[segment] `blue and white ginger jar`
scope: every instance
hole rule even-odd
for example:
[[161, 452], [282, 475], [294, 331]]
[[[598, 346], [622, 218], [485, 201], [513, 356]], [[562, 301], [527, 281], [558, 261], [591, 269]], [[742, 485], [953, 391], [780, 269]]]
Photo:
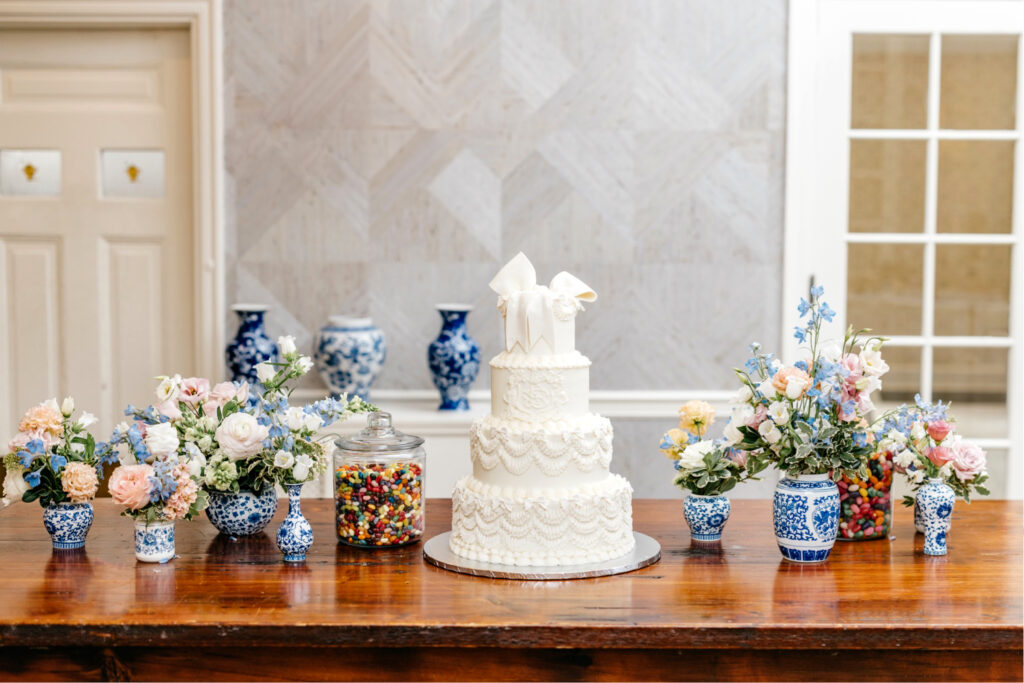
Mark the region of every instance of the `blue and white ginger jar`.
[[87, 535], [93, 522], [94, 514], [91, 503], [82, 503], [62, 502], [47, 506], [43, 510], [43, 523], [52, 540], [53, 548], [57, 550], [70, 550], [84, 547]]
[[284, 486], [288, 491], [289, 503], [289, 512], [279, 528], [276, 538], [278, 547], [284, 555], [284, 562], [303, 562], [306, 558], [306, 554], [313, 542], [313, 532], [310, 524], [303, 515], [301, 509], [300, 493], [302, 484], [288, 484]]
[[175, 536], [174, 521], [147, 522], [143, 520], [136, 520], [135, 525], [135, 551], [137, 559], [142, 562], [167, 562], [175, 557]]
[[453, 304], [440, 304], [436, 307], [442, 317], [442, 325], [439, 336], [428, 345], [428, 361], [434, 383], [442, 395], [439, 410], [469, 410], [468, 391], [480, 370], [480, 346], [467, 332], [466, 317], [473, 307], [469, 305]]
[[784, 558], [796, 562], [821, 562], [827, 559], [835, 542], [838, 529], [840, 504], [838, 488], [827, 473], [810, 475], [786, 476], [777, 485], [773, 500], [774, 529], [778, 545]]
[[278, 350], [276, 345], [267, 334], [264, 327], [264, 317], [269, 307], [255, 304], [236, 304], [231, 308], [239, 316], [239, 330], [226, 348], [226, 359], [232, 380], [237, 382], [246, 381], [253, 384], [258, 381], [256, 367], [259, 363], [266, 361], [276, 361], [278, 357]]
[[731, 503], [725, 495], [702, 495], [691, 493], [683, 501], [684, 515], [691, 532], [691, 538], [696, 541], [707, 542], [713, 542], [721, 540], [723, 530], [731, 511]]
[[929, 555], [947, 555], [947, 534], [951, 525], [951, 517], [956, 497], [953, 489], [940, 478], [930, 478], [917, 492], [915, 506], [920, 508], [920, 516], [924, 529], [924, 554]]
[[321, 377], [333, 393], [359, 397], [368, 401], [371, 386], [381, 372], [386, 358], [387, 346], [383, 332], [374, 325], [371, 318], [356, 318], [344, 316], [330, 316], [330, 323], [321, 329], [314, 351], [314, 360]]
[[250, 536], [261, 532], [270, 522], [277, 510], [277, 495], [274, 486], [266, 486], [262, 491], [255, 493], [250, 491], [224, 492], [209, 490], [209, 502], [206, 512], [208, 518], [218, 531], [232, 537]]

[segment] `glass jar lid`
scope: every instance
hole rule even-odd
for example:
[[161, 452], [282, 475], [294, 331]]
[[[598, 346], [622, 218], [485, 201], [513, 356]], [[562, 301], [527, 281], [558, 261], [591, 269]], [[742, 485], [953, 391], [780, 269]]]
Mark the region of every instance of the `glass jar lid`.
[[412, 450], [424, 444], [424, 439], [420, 437], [406, 434], [394, 429], [391, 422], [391, 414], [386, 412], [372, 412], [367, 415], [367, 427], [351, 437], [340, 437], [335, 444], [341, 449], [349, 451], [368, 452], [398, 452]]

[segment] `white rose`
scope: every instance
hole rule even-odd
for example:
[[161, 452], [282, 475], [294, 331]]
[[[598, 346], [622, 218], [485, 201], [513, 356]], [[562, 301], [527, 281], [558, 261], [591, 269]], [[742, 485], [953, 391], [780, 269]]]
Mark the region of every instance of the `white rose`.
[[313, 362], [308, 356], [303, 356], [298, 359], [297, 364], [300, 370], [304, 373], [308, 372], [313, 366]]
[[859, 355], [860, 362], [866, 374], [873, 377], [878, 377], [888, 372], [890, 368], [882, 357], [880, 348], [877, 345], [873, 348], [868, 348], [862, 349]]
[[736, 394], [731, 400], [732, 403], [741, 404], [747, 404], [753, 397], [753, 393], [749, 386], [745, 384], [739, 388]]
[[916, 455], [911, 451], [907, 449], [904, 449], [895, 455], [894, 460], [895, 464], [903, 469], [907, 469], [916, 462]]
[[3, 507], [9, 506], [12, 502], [20, 502], [24, 493], [30, 489], [23, 476], [23, 472], [19, 470], [8, 469], [3, 484]]
[[729, 423], [725, 428], [723, 434], [728, 445], [734, 445], [742, 441], [744, 437], [736, 425]]
[[770, 399], [777, 396], [777, 391], [770, 378], [760, 383], [757, 388], [758, 392], [759, 393], [766, 398]]
[[911, 437], [915, 440], [919, 440], [925, 437], [926, 433], [925, 428], [922, 422], [915, 422], [911, 429]]
[[98, 421], [98, 418], [94, 415], [88, 412], [83, 412], [76, 422], [76, 425], [82, 428], [86, 428], [94, 424]]
[[295, 481], [303, 481], [308, 478], [313, 462], [311, 458], [305, 454], [301, 454], [295, 458], [295, 463], [291, 473]]
[[783, 402], [772, 402], [769, 406], [768, 411], [768, 415], [775, 424], [780, 425], [784, 425], [788, 423], [790, 418], [790, 415], [787, 404]]
[[215, 436], [221, 450], [228, 459], [234, 461], [248, 458], [260, 452], [263, 448], [263, 441], [269, 437], [269, 430], [266, 426], [259, 424], [254, 416], [244, 413], [235, 413], [225, 418], [216, 431]]
[[285, 469], [291, 468], [295, 463], [295, 458], [292, 453], [284, 450], [278, 450], [275, 455], [274, 460], [274, 466], [278, 468]]
[[300, 431], [304, 427], [305, 421], [305, 414], [301, 408], [295, 407], [289, 407], [285, 414], [285, 422], [288, 429], [294, 432]]
[[151, 453], [156, 456], [165, 456], [176, 451], [179, 445], [179, 441], [176, 428], [170, 422], [148, 426], [144, 440], [146, 446]]
[[265, 384], [274, 378], [277, 373], [277, 371], [275, 367], [269, 363], [265, 362], [261, 362], [256, 367], [257, 377], [260, 383]]
[[297, 349], [294, 336], [288, 335], [279, 337], [277, 341], [280, 353], [284, 355], [295, 353]]
[[792, 400], [795, 400], [802, 396], [810, 384], [808, 380], [801, 377], [794, 377], [792, 376], [787, 379], [786, 390], [786, 396]]
[[693, 470], [698, 469], [704, 466], [704, 457], [713, 447], [713, 443], [706, 441], [701, 441], [690, 445], [685, 448], [678, 461], [678, 465], [681, 470]]
[[175, 375], [172, 377], [163, 377], [156, 390], [157, 403], [164, 403], [174, 401], [178, 396], [180, 391], [181, 379], [180, 375]]
[[305, 416], [305, 420], [304, 427], [311, 432], [315, 432], [323, 426], [323, 420], [318, 415], [310, 413]]
[[61, 405], [61, 413], [66, 417], [70, 417], [74, 411], [75, 407], [75, 403], [73, 397], [69, 396], [65, 397]]

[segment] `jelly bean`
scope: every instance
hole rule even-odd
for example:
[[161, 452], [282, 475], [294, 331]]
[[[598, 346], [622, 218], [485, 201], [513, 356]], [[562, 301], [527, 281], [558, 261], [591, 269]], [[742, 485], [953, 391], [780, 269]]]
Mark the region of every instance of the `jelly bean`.
[[345, 543], [362, 546], [383, 546], [400, 545], [418, 540], [424, 531], [422, 466], [416, 463], [383, 464], [379, 463], [348, 463], [337, 466], [335, 473], [336, 519], [338, 538]]

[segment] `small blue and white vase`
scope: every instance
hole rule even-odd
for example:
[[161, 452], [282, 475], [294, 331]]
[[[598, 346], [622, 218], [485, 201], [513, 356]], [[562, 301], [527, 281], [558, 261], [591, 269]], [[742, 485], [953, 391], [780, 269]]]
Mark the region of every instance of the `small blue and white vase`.
[[924, 553], [928, 555], [939, 556], [947, 554], [947, 534], [951, 525], [951, 517], [956, 497], [953, 489], [940, 478], [931, 478], [917, 491], [915, 507], [920, 507], [920, 515], [924, 528]]
[[915, 533], [924, 534], [925, 532], [925, 526], [921, 514], [920, 507], [915, 499], [913, 507], [913, 517]]
[[266, 333], [264, 326], [264, 317], [269, 307], [256, 304], [236, 304], [231, 308], [239, 316], [239, 328], [235, 336], [226, 348], [226, 358], [232, 381], [246, 381], [253, 385], [258, 381], [256, 366], [265, 361], [276, 361], [278, 357], [278, 349], [276, 345]]
[[167, 521], [147, 522], [143, 520], [135, 520], [135, 551], [137, 559], [142, 562], [152, 562], [164, 563], [174, 558], [175, 554], [175, 530], [173, 521]]
[[786, 475], [777, 485], [773, 500], [773, 516], [776, 539], [783, 557], [790, 561], [808, 563], [826, 561], [835, 542], [838, 529], [840, 504], [838, 488], [827, 473], [795, 476]]
[[249, 491], [229, 492], [209, 491], [209, 502], [205, 512], [208, 518], [218, 531], [228, 536], [235, 537], [251, 536], [260, 532], [269, 524], [277, 509], [277, 495], [274, 487], [269, 485], [257, 493]]
[[62, 502], [47, 506], [43, 510], [43, 523], [51, 537], [54, 550], [72, 550], [84, 547], [87, 535], [93, 522], [94, 514], [91, 503], [82, 503]]
[[305, 561], [307, 552], [313, 542], [313, 534], [312, 527], [303, 515], [301, 509], [300, 492], [303, 484], [286, 484], [289, 501], [289, 512], [279, 528], [276, 538], [278, 547], [284, 555], [284, 561], [295, 563]]
[[321, 377], [333, 393], [359, 397], [368, 401], [371, 386], [382, 370], [386, 357], [387, 347], [385, 338], [381, 330], [374, 325], [371, 318], [356, 318], [345, 316], [330, 316], [329, 323], [321, 329], [314, 350], [314, 360]]
[[731, 511], [731, 503], [725, 495], [699, 495], [691, 492], [683, 501], [684, 516], [690, 528], [692, 540], [703, 542], [716, 542], [721, 540], [723, 530]]
[[442, 395], [439, 410], [469, 410], [468, 392], [480, 369], [480, 349], [478, 344], [468, 333], [465, 319], [473, 307], [469, 305], [455, 304], [438, 304], [437, 308], [442, 318], [442, 325], [439, 336], [428, 345], [428, 361], [434, 383]]

